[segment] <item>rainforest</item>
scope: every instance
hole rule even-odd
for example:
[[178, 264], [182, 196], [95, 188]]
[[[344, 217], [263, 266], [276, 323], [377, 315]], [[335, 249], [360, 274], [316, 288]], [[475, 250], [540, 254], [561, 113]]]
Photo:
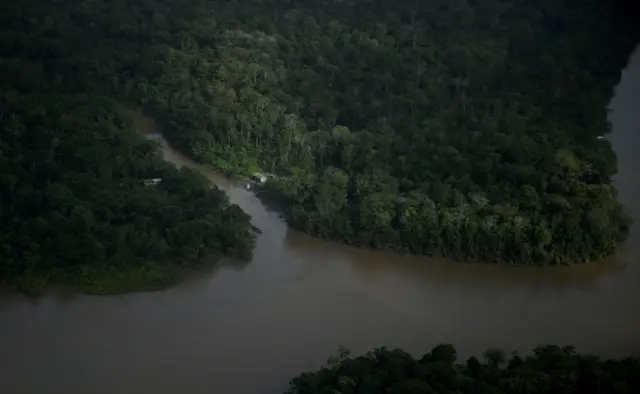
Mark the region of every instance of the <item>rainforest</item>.
[[[94, 286], [94, 277], [105, 274], [118, 284], [131, 273], [143, 283], [169, 283], [176, 268], [202, 265], [209, 255], [249, 259], [253, 242], [248, 216], [195, 172], [164, 164], [155, 146], [136, 133], [126, 109], [137, 108], [156, 118], [170, 142], [187, 155], [228, 175], [243, 176], [257, 171], [275, 174], [260, 192], [277, 204], [290, 225], [317, 236], [368, 247], [469, 260], [522, 264], [566, 264], [596, 260], [615, 253], [631, 224], [610, 180], [616, 169], [616, 157], [605, 137], [611, 128], [606, 118], [606, 105], [638, 35], [638, 27], [618, 2], [565, 0], [409, 1], [261, 1], [147, 0], [102, 2], [88, 0], [24, 1], [7, 4], [0, 16], [0, 128], [0, 200], [0, 281], [28, 287], [68, 281]], [[144, 180], [162, 179], [161, 184], [149, 187]], [[137, 288], [137, 279], [125, 288]]]
[[615, 253], [627, 234], [629, 219], [610, 180], [616, 169], [616, 157], [605, 137], [610, 130], [605, 107], [637, 37], [637, 23], [625, 16], [620, 3], [597, 1], [433, 1], [425, 2], [401, 1], [313, 1], [295, 4], [283, 1], [252, 1], [201, 6], [187, 23], [169, 23], [174, 17], [157, 9], [127, 13], [129, 22], [118, 32], [134, 37], [141, 54], [114, 53], [109, 68], [126, 62], [137, 65], [113, 81], [120, 93], [140, 103], [167, 125], [166, 137], [190, 157], [234, 176], [260, 171], [277, 174], [262, 193], [277, 204], [291, 226], [317, 236], [368, 247], [468, 260], [521, 264], [567, 264], [600, 259]]
[[341, 348], [337, 356], [331, 357], [329, 365], [313, 372], [303, 373], [292, 380], [287, 394], [322, 394], [326, 393], [365, 394], [463, 394], [589, 394], [593, 393], [622, 394], [637, 393], [640, 388], [640, 363], [638, 358], [612, 359], [603, 359], [590, 355], [577, 353], [574, 347], [539, 346], [529, 355], [521, 356], [516, 353], [508, 356], [500, 349], [487, 349], [482, 358], [472, 357], [463, 363], [457, 362], [457, 351], [451, 344], [442, 344], [435, 347], [418, 359], [399, 349], [377, 348], [357, 357], [351, 357], [347, 348]]

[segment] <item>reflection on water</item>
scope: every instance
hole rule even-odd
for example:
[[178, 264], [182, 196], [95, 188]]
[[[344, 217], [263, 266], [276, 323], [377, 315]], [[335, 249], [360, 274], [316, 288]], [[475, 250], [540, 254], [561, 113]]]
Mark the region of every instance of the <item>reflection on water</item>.
[[[464, 357], [491, 347], [526, 351], [542, 343], [573, 344], [580, 350], [614, 357], [640, 352], [640, 264], [636, 261], [640, 250], [640, 232], [635, 225], [620, 254], [605, 262], [574, 267], [538, 268], [469, 264], [365, 250], [324, 241], [288, 229], [277, 214], [266, 209], [254, 195], [165, 148], [165, 157], [174, 163], [199, 168], [251, 216], [254, 224], [265, 231], [257, 237], [253, 261], [243, 266], [228, 261], [205, 274], [191, 275], [182, 285], [160, 292], [103, 297], [59, 293], [34, 301], [15, 295], [0, 296], [0, 394], [113, 394], [205, 394], [217, 393], [242, 394], [277, 393], [295, 373], [318, 367], [343, 343], [356, 352], [380, 345], [399, 346], [419, 354], [439, 342], [453, 342]], [[613, 145], [618, 153], [620, 174], [615, 178], [622, 202], [628, 204], [636, 222], [640, 222], [640, 177], [635, 173], [640, 163], [640, 110], [640, 52], [636, 52], [612, 102]], [[136, 115], [139, 128], [148, 134], [158, 131], [150, 119]]]

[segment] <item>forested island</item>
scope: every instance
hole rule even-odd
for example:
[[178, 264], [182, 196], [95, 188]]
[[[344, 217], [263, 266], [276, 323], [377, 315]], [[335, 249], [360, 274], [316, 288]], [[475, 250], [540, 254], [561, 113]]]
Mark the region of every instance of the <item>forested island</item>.
[[286, 394], [500, 394], [633, 394], [640, 392], [640, 358], [630, 358], [618, 360], [609, 359], [604, 360], [594, 356], [578, 354], [573, 347], [543, 346], [534, 349], [533, 354], [523, 357], [514, 354], [508, 359], [502, 351], [493, 349], [485, 352], [483, 361], [473, 356], [464, 363], [457, 363], [456, 349], [450, 345], [439, 345], [417, 360], [403, 350], [382, 348], [373, 350], [362, 356], [353, 358], [345, 348], [341, 349], [340, 354], [330, 360], [330, 365], [315, 372], [304, 373], [293, 379]]
[[[252, 245], [249, 217], [195, 172], [164, 164], [155, 147], [137, 134], [123, 108], [140, 108], [160, 122], [167, 138], [184, 153], [229, 175], [266, 171], [279, 175], [266, 184], [266, 195], [277, 201], [291, 225], [315, 235], [359, 245], [469, 260], [526, 264], [553, 264], [583, 262], [611, 255], [625, 237], [629, 222], [609, 180], [616, 170], [616, 156], [603, 136], [611, 129], [606, 119], [607, 102], [638, 36], [638, 25], [627, 18], [620, 2], [564, 0], [354, 1], [289, 1], [125, 0], [26, 0], [4, 4], [0, 19], [0, 167], [0, 282], [33, 289], [53, 283], [70, 283], [96, 293], [151, 288], [174, 281], [177, 267], [201, 265], [207, 256], [250, 257]], [[144, 181], [158, 178], [163, 181], [149, 187]]]

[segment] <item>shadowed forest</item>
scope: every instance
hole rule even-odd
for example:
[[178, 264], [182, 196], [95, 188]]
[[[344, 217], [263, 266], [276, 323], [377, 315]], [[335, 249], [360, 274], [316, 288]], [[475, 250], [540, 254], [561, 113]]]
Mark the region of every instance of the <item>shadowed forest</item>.
[[620, 360], [603, 360], [593, 356], [578, 354], [572, 347], [543, 346], [536, 348], [530, 356], [522, 357], [515, 354], [507, 358], [503, 352], [495, 349], [487, 350], [482, 361], [473, 356], [464, 363], [456, 363], [456, 349], [450, 345], [439, 345], [417, 360], [403, 350], [375, 349], [362, 356], [350, 358], [347, 349], [341, 349], [340, 354], [330, 360], [330, 365], [315, 372], [304, 373], [293, 379], [287, 394], [464, 394], [634, 394], [640, 392], [640, 362], [636, 357]]
[[[5, 4], [0, 15], [0, 167], [0, 282], [32, 290], [54, 283], [73, 283], [88, 291], [107, 292], [152, 288], [174, 281], [179, 267], [197, 267], [213, 256], [250, 257], [253, 242], [248, 216], [195, 172], [165, 165], [152, 143], [137, 134], [124, 108], [140, 108], [160, 122], [168, 139], [187, 155], [232, 176], [262, 171], [276, 174], [263, 191], [279, 204], [289, 224], [312, 234], [363, 246], [461, 259], [520, 264], [567, 264], [598, 259], [613, 254], [625, 237], [630, 223], [609, 180], [616, 171], [616, 156], [604, 136], [611, 130], [606, 118], [607, 102], [638, 36], [638, 28], [618, 2], [565, 0], [310, 1], [167, 1], [27, 0]], [[162, 178], [157, 186], [144, 185], [145, 179]]]

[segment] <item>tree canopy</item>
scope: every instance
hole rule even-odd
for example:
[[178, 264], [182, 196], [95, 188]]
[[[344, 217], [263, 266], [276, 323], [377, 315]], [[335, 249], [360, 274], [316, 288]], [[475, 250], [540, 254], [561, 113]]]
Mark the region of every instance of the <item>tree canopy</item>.
[[132, 63], [138, 66], [116, 82], [119, 91], [140, 102], [168, 124], [167, 137], [191, 157], [229, 173], [261, 169], [281, 175], [268, 183], [268, 192], [278, 200], [290, 225], [316, 235], [365, 246], [470, 260], [524, 264], [564, 264], [594, 260], [614, 253], [626, 236], [629, 220], [609, 180], [616, 171], [616, 156], [604, 136], [610, 131], [605, 107], [638, 35], [638, 24], [626, 17], [618, 2], [561, 0], [415, 1], [309, 1], [301, 3], [256, 0], [239, 2], [203, 2], [183, 21], [165, 10], [154, 8], [150, 19], [143, 10], [129, 14], [131, 43], [148, 40]]
[[[38, 1], [8, 5], [10, 12], [0, 14], [0, 131], [0, 283], [16, 286], [25, 291], [40, 291], [50, 284], [68, 284], [91, 292], [106, 293], [157, 288], [175, 281], [180, 267], [201, 267], [206, 260], [227, 256], [243, 259], [250, 259], [253, 240], [248, 216], [235, 205], [230, 205], [225, 194], [198, 173], [187, 168], [177, 169], [163, 160], [157, 147], [135, 131], [131, 117], [115, 101], [91, 92], [91, 80], [84, 81], [72, 66], [73, 60], [83, 59], [85, 63], [95, 61], [77, 51], [87, 44], [78, 29], [82, 23], [62, 17], [74, 13], [57, 2], [51, 13]], [[145, 180], [161, 179], [157, 185], [145, 185]]]
[[452, 345], [439, 345], [417, 360], [400, 349], [378, 348], [358, 357], [349, 357], [349, 352], [343, 348], [338, 356], [332, 358], [330, 365], [314, 372], [303, 373], [293, 379], [285, 394], [486, 394], [632, 394], [640, 392], [640, 358], [630, 358], [618, 360], [609, 359], [604, 360], [594, 356], [578, 354], [573, 347], [541, 346], [533, 350], [533, 354], [523, 357], [516, 354], [508, 358], [501, 350], [487, 349], [482, 360], [472, 356], [464, 363], [457, 363], [457, 353]]
[[[426, 2], [369, 0], [292, 2], [281, 0], [214, 1], [204, 0], [113, 0], [27, 0], [5, 4], [0, 15], [0, 162], [3, 172], [0, 178], [0, 279], [48, 277], [149, 264], [198, 265], [207, 254], [249, 256], [251, 247], [249, 218], [195, 173], [162, 164], [153, 147], [136, 134], [120, 106], [139, 107], [159, 120], [168, 139], [189, 156], [227, 173], [267, 171], [279, 174], [267, 183], [267, 192], [278, 201], [291, 225], [313, 234], [360, 245], [463, 259], [528, 264], [560, 264], [593, 260], [615, 253], [630, 223], [609, 180], [616, 170], [616, 157], [607, 140], [598, 138], [609, 132], [605, 108], [638, 34], [638, 27], [618, 6], [622, 3], [599, 0], [435, 0]], [[163, 178], [155, 188], [141, 184], [142, 179]]]

